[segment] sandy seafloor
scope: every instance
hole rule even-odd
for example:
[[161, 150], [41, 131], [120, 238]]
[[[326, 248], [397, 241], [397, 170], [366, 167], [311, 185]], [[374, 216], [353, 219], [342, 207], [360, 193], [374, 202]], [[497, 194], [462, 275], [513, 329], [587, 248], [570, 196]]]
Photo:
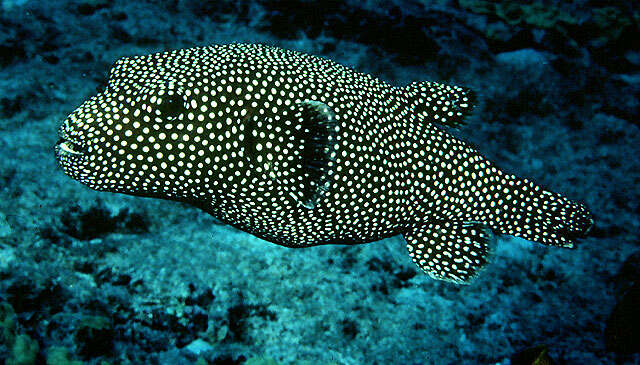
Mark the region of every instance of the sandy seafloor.
[[[342, 2], [282, 1], [151, 1], [93, 0], [66, 1], [2, 0], [0, 7], [0, 358], [7, 363], [102, 363], [401, 364], [532, 364], [521, 352], [542, 344], [555, 364], [640, 363], [638, 336], [640, 172], [640, 52], [638, 48], [638, 7], [634, 1], [530, 1], [525, 5], [497, 5], [484, 1], [354, 1]], [[104, 86], [111, 64], [120, 57], [225, 42], [261, 42], [320, 55], [401, 86], [415, 80], [434, 80], [473, 87], [480, 102], [466, 126], [451, 132], [472, 144], [501, 168], [585, 203], [595, 216], [595, 228], [575, 249], [552, 248], [511, 237], [499, 237], [491, 263], [470, 286], [458, 286], [429, 279], [412, 263], [400, 236], [364, 245], [287, 249], [225, 226], [203, 212], [183, 204], [93, 191], [65, 176], [54, 160], [55, 131], [67, 114]]]

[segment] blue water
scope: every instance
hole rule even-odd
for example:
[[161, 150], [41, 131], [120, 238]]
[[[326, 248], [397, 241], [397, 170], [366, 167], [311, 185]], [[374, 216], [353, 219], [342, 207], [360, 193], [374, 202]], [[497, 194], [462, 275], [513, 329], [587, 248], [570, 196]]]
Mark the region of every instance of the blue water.
[[[1, 0], [0, 19], [0, 359], [6, 363], [61, 363], [65, 360], [118, 363], [381, 364], [531, 364], [537, 355], [561, 364], [639, 363], [640, 215], [640, 50], [638, 46], [640, 9], [636, 1], [603, 2], [583, 0], [569, 2], [531, 1], [523, 5], [498, 5], [485, 1], [253, 1], [158, 1], [86, 0], [69, 1]], [[594, 215], [595, 227], [571, 249], [549, 247], [508, 236], [499, 236], [489, 265], [472, 284], [462, 286], [431, 279], [412, 264], [401, 236], [363, 245], [330, 245], [295, 250], [272, 244], [225, 225], [200, 210], [182, 203], [93, 191], [65, 175], [56, 162], [53, 149], [60, 123], [81, 103], [104, 88], [112, 64], [121, 57], [229, 42], [259, 42], [322, 56], [399, 86], [424, 79], [472, 87], [479, 102], [466, 125], [451, 131], [503, 169], [585, 204]]]

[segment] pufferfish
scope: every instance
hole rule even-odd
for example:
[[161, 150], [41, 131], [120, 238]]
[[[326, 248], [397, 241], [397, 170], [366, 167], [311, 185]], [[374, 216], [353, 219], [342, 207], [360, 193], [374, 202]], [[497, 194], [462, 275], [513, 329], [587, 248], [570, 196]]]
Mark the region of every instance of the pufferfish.
[[585, 236], [594, 222], [585, 206], [501, 170], [464, 142], [449, 134], [442, 126], [460, 127], [473, 106], [474, 96], [468, 88], [425, 81], [397, 87], [324, 58], [265, 45], [251, 44], [229, 44], [172, 51], [119, 59], [112, 68], [105, 91], [87, 100], [65, 119], [59, 130], [60, 141], [55, 146], [56, 156], [65, 173], [92, 189], [186, 202], [204, 210], [225, 223], [263, 239], [286, 247], [305, 247], [327, 244], [360, 244], [402, 234], [414, 262], [432, 278], [466, 284], [486, 265], [496, 234], [512, 235], [551, 246], [572, 247], [572, 240]]

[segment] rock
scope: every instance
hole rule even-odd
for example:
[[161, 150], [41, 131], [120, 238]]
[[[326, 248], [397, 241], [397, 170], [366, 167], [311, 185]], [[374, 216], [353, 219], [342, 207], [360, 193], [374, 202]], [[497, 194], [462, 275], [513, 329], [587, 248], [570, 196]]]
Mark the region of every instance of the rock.
[[640, 85], [640, 73], [635, 73], [633, 74], [621, 74], [617, 76], [621, 79], [621, 80], [627, 84], [634, 85]]
[[60, 219], [62, 224], [62, 231], [72, 237], [82, 240], [89, 240], [107, 235], [114, 232], [131, 233], [140, 233], [147, 232], [150, 224], [147, 218], [139, 213], [131, 212], [126, 208], [120, 210], [117, 214], [113, 214], [103, 203], [100, 202], [92, 206], [86, 208], [75, 205], [70, 207], [64, 211]]
[[0, 212], [0, 238], [8, 237], [12, 232], [12, 230], [4, 214]]
[[21, 7], [25, 5], [28, 1], [29, 0], [5, 0], [1, 2], [2, 6], [2, 10], [7, 11], [11, 10], [15, 7]]
[[16, 314], [12, 306], [6, 302], [0, 302], [0, 343], [5, 344], [10, 353], [4, 364], [11, 365], [24, 365], [35, 364], [39, 349], [38, 342], [32, 339], [26, 334], [17, 334], [18, 330], [18, 322]]
[[322, 35], [355, 42], [372, 45], [394, 55], [396, 61], [405, 64], [420, 64], [429, 59], [433, 59], [442, 48], [439, 41], [466, 33], [462, 26], [456, 32], [447, 32], [446, 36], [438, 33], [439, 29], [455, 27], [455, 23], [451, 15], [444, 12], [425, 11], [424, 6], [417, 2], [405, 4], [402, 8], [390, 5], [385, 6], [383, 1], [377, 9], [368, 8], [365, 2], [352, 2], [291, 0], [293, 1], [266, 1], [262, 3], [268, 16], [264, 17], [265, 21], [260, 27], [280, 38], [291, 39], [297, 38], [302, 34], [311, 39], [315, 39]]
[[112, 354], [113, 348], [114, 331], [111, 322], [108, 318], [100, 316], [85, 316], [80, 322], [75, 337], [79, 350], [79, 354], [88, 359]]
[[39, 346], [37, 342], [25, 334], [20, 334], [22, 335], [17, 336], [11, 350], [11, 355], [6, 361], [6, 365], [26, 365], [35, 364], [36, 360], [39, 350]]
[[82, 362], [77, 360], [71, 360], [68, 350], [66, 348], [58, 346], [53, 346], [47, 350], [47, 355], [46, 359], [47, 365], [82, 365]]
[[624, 56], [627, 61], [633, 65], [637, 67], [640, 67], [640, 51], [632, 50], [626, 52]]
[[111, 5], [111, 0], [78, 0], [76, 8], [79, 14], [84, 15], [92, 15], [97, 11], [101, 9], [105, 8]]
[[546, 345], [540, 345], [534, 347], [528, 348], [516, 354], [511, 357], [511, 365], [553, 365], [554, 363], [548, 354], [548, 350]]
[[12, 343], [15, 338], [16, 329], [17, 325], [17, 317], [14, 311], [12, 306], [6, 302], [2, 302], [0, 305], [0, 342], [7, 344]]
[[15, 278], [6, 290], [6, 299], [12, 306], [16, 313], [21, 314], [26, 312], [51, 313], [56, 313], [61, 311], [68, 295], [58, 283], [51, 281], [39, 284], [35, 283], [28, 278], [19, 276]]
[[628, 256], [622, 265], [619, 271], [615, 277], [615, 281], [619, 289], [619, 293], [625, 292], [629, 289], [635, 284], [640, 284], [640, 251], [636, 251]]
[[512, 65], [516, 68], [522, 68], [535, 67], [539, 65], [548, 63], [547, 57], [544, 53], [537, 51], [533, 49], [528, 48], [514, 51], [500, 53], [496, 55], [496, 60], [501, 63]]
[[245, 365], [280, 365], [280, 363], [274, 359], [269, 357], [253, 357], [248, 359], [245, 363]]
[[185, 350], [194, 354], [195, 355], [200, 355], [213, 351], [213, 346], [207, 342], [203, 340], [198, 338], [189, 344], [185, 347]]
[[621, 354], [630, 354], [640, 352], [640, 314], [637, 309], [640, 308], [640, 283], [636, 282], [625, 294], [622, 298], [616, 305], [608, 319], [605, 330], [605, 343], [608, 350]]

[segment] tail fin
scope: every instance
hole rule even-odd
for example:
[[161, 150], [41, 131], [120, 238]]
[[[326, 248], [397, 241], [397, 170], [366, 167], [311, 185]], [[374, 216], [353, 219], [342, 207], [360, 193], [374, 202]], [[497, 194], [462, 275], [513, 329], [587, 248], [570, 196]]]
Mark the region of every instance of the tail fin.
[[463, 124], [465, 119], [473, 108], [475, 101], [475, 95], [470, 89], [458, 86], [449, 85], [433, 82], [424, 81], [422, 82], [414, 82], [410, 84], [403, 89], [409, 100], [411, 111], [419, 120], [446, 125], [453, 127], [457, 127]]
[[538, 199], [538, 210], [541, 214], [536, 218], [549, 233], [547, 241], [542, 243], [555, 245], [557, 241], [561, 246], [572, 247], [572, 241], [578, 238], [585, 237], [592, 227], [594, 222], [590, 213], [583, 204], [570, 200], [559, 194], [541, 189]]
[[515, 203], [513, 209], [504, 210], [500, 212], [500, 219], [493, 228], [502, 233], [516, 236], [544, 244], [562, 247], [573, 247], [573, 241], [578, 238], [585, 237], [593, 225], [593, 218], [585, 206], [580, 203], [570, 200], [559, 194], [545, 190], [525, 179], [520, 179], [512, 175], [504, 175], [503, 180], [504, 184], [500, 187], [503, 199]]

